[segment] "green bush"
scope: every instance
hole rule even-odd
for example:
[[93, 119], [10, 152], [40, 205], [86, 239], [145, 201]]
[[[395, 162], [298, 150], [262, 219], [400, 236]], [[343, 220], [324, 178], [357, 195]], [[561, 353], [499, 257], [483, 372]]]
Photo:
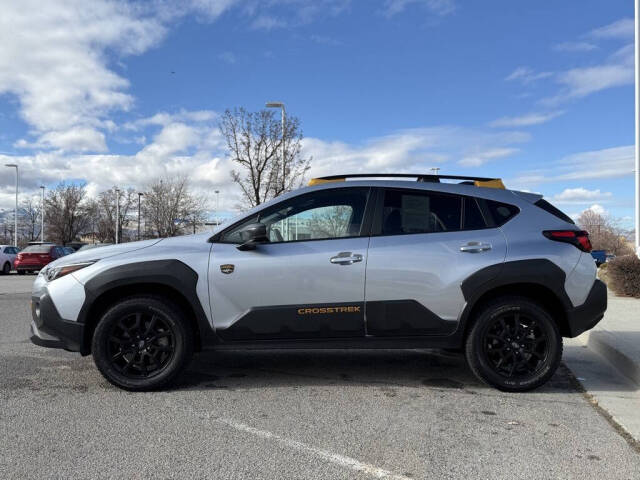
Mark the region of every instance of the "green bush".
[[626, 255], [614, 259], [610, 261], [607, 270], [608, 285], [617, 295], [630, 296], [640, 298], [640, 259], [634, 255]]

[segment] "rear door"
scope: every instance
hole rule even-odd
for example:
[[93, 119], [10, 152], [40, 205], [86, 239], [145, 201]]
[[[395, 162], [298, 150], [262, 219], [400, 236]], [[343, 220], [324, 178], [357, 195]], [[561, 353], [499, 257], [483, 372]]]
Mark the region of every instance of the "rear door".
[[455, 332], [458, 318], [465, 304], [460, 284], [468, 277], [482, 268], [503, 262], [506, 254], [506, 241], [500, 229], [487, 227], [493, 223], [484, 217], [476, 198], [431, 191], [408, 189], [385, 189], [376, 211], [368, 255], [366, 278], [366, 329], [368, 335], [385, 336], [446, 335]]
[[[366, 260], [371, 212], [366, 208], [371, 189], [359, 187], [344, 187], [330, 190], [319, 190], [288, 199], [267, 209], [220, 234], [212, 247], [209, 266], [210, 299], [213, 319], [218, 335], [227, 340], [315, 339], [364, 336], [364, 293]], [[242, 251], [236, 247], [243, 241], [240, 232], [245, 225], [256, 222], [265, 223], [270, 242], [258, 245], [254, 250]]]

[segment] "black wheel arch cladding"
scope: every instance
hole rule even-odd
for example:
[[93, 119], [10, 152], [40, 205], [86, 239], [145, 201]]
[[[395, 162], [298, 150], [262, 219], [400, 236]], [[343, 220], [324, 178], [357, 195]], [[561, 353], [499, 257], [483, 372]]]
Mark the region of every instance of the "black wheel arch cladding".
[[[549, 302], [561, 305], [563, 317], [574, 308], [565, 290], [565, 284], [566, 276], [564, 271], [554, 263], [546, 259], [530, 259], [506, 262], [489, 266], [477, 271], [462, 282], [461, 289], [466, 302], [466, 306], [461, 316], [460, 327], [464, 332], [469, 322], [471, 313], [486, 294], [499, 288], [515, 287], [519, 285], [536, 285], [551, 293], [554, 297], [545, 299]], [[558, 320], [562, 322], [564, 318]]]
[[173, 291], [178, 293], [182, 298], [167, 298], [182, 307], [188, 307], [192, 314], [197, 330], [193, 334], [197, 336], [199, 344], [196, 348], [214, 341], [216, 337], [198, 297], [196, 288], [198, 280], [198, 274], [186, 264], [178, 260], [168, 259], [130, 263], [117, 266], [104, 271], [89, 280], [85, 285], [85, 300], [78, 316], [78, 322], [87, 324], [85, 338], [82, 353], [89, 354], [92, 332], [99, 318], [96, 318], [106, 305], [101, 304], [101, 300], [109, 297], [110, 292], [120, 292], [126, 296], [139, 294], [169, 294]]

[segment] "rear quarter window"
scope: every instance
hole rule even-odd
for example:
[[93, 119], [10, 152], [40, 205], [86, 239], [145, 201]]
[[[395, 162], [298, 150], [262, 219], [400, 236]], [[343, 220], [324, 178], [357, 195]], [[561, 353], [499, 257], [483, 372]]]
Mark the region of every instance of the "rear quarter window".
[[503, 225], [519, 213], [520, 209], [517, 206], [496, 201], [490, 200], [485, 200], [486, 209], [488, 214], [494, 225], [498, 227]]

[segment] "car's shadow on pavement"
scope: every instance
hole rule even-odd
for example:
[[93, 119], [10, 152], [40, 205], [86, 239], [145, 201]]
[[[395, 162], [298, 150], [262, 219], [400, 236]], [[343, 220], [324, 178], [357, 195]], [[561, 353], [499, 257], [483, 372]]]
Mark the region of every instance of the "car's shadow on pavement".
[[[196, 355], [189, 366], [171, 390], [248, 389], [339, 385], [359, 387], [376, 386], [443, 389], [475, 394], [485, 390], [495, 391], [481, 382], [470, 371], [462, 354], [427, 350], [282, 350], [260, 351], [243, 350], [237, 351], [203, 352]], [[546, 385], [535, 391], [551, 393], [577, 391], [574, 382], [564, 365]]]

